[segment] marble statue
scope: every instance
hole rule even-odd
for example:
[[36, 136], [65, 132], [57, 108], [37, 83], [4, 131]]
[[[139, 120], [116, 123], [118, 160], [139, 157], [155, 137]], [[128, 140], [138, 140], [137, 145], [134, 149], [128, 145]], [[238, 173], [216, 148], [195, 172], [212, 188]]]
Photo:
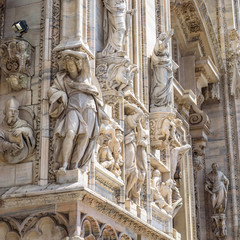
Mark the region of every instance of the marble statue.
[[135, 14], [135, 10], [131, 10], [127, 11], [127, 5], [126, 0], [103, 0], [104, 4], [104, 21], [103, 25], [104, 31], [104, 36], [106, 44], [105, 48], [102, 52], [103, 56], [113, 54], [117, 52], [121, 52], [123, 51], [123, 47], [124, 39], [127, 34], [131, 15]]
[[57, 73], [56, 77], [53, 84], [48, 91], [50, 106], [49, 113], [51, 117], [56, 119], [56, 122], [54, 132], [54, 150], [55, 162], [59, 163], [58, 169], [62, 170], [82, 168], [85, 171], [94, 154], [94, 150], [96, 145], [96, 139], [99, 133], [99, 129], [100, 111], [98, 111], [98, 107], [102, 104], [98, 97], [99, 93], [96, 87], [91, 83], [90, 62], [86, 53], [70, 50], [66, 50], [62, 52], [63, 70]]
[[149, 141], [149, 133], [147, 125], [148, 121], [148, 116], [144, 114], [137, 126], [136, 139], [137, 148], [136, 157], [136, 161], [138, 173], [137, 179], [136, 186], [135, 186], [137, 194], [138, 194], [137, 199], [140, 200], [140, 195], [142, 188], [142, 186], [144, 182], [146, 177], [147, 167], [147, 157], [148, 159], [147, 152], [147, 148]]
[[167, 33], [161, 33], [156, 42], [151, 59], [151, 64], [153, 72], [151, 87], [151, 107], [164, 107], [172, 105], [172, 87], [173, 81], [172, 62], [169, 51], [168, 46], [169, 41], [173, 34], [172, 30]]
[[191, 149], [191, 145], [187, 144], [183, 145], [179, 147], [176, 147], [172, 148], [170, 153], [171, 165], [171, 178], [174, 179], [174, 175], [176, 172], [177, 167], [178, 163], [182, 160], [184, 155]]
[[162, 193], [166, 196], [165, 197], [170, 193], [170, 195], [172, 191], [170, 187], [169, 190], [170, 191], [168, 194], [164, 188], [163, 183], [161, 178], [161, 174], [159, 170], [157, 169], [156, 168], [153, 172], [151, 182], [151, 187], [153, 194], [153, 199], [154, 203], [162, 209], [169, 213], [172, 211], [171, 205], [167, 203]]
[[126, 101], [124, 103], [125, 119], [124, 123], [125, 125], [124, 129], [125, 137], [125, 167], [126, 195], [126, 199], [130, 199], [137, 203], [139, 195], [138, 194], [137, 190], [136, 185], [138, 178], [138, 172], [136, 154], [137, 151], [136, 134], [137, 127], [141, 118], [143, 114], [142, 110], [133, 104], [130, 103]]
[[14, 164], [19, 163], [23, 161], [33, 152], [35, 145], [35, 140], [32, 127], [24, 120], [19, 118], [19, 103], [15, 97], [11, 97], [5, 104], [5, 108], [4, 113], [5, 117], [0, 126], [0, 159], [4, 162], [10, 164]]
[[212, 205], [214, 213], [224, 213], [226, 209], [227, 201], [227, 193], [228, 189], [229, 181], [225, 175], [220, 171], [218, 169], [218, 164], [214, 163], [212, 165], [212, 170], [207, 176], [207, 178], [205, 186], [205, 190], [211, 194]]

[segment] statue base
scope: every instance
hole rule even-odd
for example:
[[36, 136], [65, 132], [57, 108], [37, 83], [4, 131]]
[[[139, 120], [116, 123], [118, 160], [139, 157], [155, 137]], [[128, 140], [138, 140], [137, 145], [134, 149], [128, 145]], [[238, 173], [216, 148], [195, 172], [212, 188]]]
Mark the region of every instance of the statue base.
[[212, 230], [214, 234], [217, 238], [225, 238], [227, 235], [226, 218], [226, 216], [223, 212], [222, 214], [215, 214], [211, 217], [212, 219]]
[[137, 206], [137, 216], [141, 219], [145, 221], [147, 221], [147, 212], [146, 211], [143, 207]]
[[132, 200], [128, 199], [125, 201], [125, 206], [126, 210], [133, 214], [133, 215], [138, 216], [137, 206]]
[[77, 183], [75, 182], [82, 183], [82, 186], [87, 186], [88, 184], [88, 176], [86, 172], [79, 169], [76, 169], [72, 170], [57, 170], [56, 173], [56, 181], [58, 184], [73, 183]]

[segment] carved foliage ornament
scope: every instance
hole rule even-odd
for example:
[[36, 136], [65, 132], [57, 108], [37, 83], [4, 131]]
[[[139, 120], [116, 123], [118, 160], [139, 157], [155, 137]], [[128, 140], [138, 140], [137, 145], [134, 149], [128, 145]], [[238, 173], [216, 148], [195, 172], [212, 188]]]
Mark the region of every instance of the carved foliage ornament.
[[13, 90], [18, 91], [27, 87], [28, 82], [33, 74], [31, 70], [32, 64], [32, 58], [33, 48], [30, 43], [22, 39], [15, 38], [17, 39], [12, 39], [1, 43], [0, 48], [0, 58], [1, 56], [0, 65], [1, 69], [3, 73], [6, 77], [7, 82], [9, 83]]

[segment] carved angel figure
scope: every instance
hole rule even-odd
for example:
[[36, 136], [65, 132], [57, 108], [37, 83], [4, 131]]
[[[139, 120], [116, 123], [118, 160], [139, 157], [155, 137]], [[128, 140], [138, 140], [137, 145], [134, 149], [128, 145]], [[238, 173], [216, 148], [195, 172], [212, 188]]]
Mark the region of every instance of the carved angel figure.
[[161, 33], [156, 42], [151, 59], [151, 62], [153, 73], [152, 81], [151, 86], [151, 107], [163, 107], [170, 106], [172, 103], [172, 83], [173, 79], [172, 64], [171, 59], [168, 48], [168, 43], [173, 33], [172, 29], [169, 33]]
[[35, 140], [32, 127], [24, 120], [19, 118], [19, 103], [14, 97], [10, 99], [5, 103], [5, 108], [4, 113], [5, 117], [3, 121], [0, 125], [0, 161], [10, 164], [14, 164], [19, 163], [23, 161], [33, 152], [35, 145]]
[[207, 176], [207, 178], [205, 186], [205, 190], [211, 194], [212, 204], [213, 209], [214, 213], [224, 213], [226, 209], [227, 201], [227, 193], [228, 189], [229, 181], [225, 175], [220, 171], [218, 169], [218, 164], [214, 163], [212, 165], [212, 170]]
[[91, 82], [90, 66], [87, 54], [81, 52], [69, 50], [62, 51], [63, 67], [63, 71], [58, 72], [54, 81], [48, 92], [50, 104], [50, 108], [49, 112], [51, 117], [56, 118], [56, 122], [54, 132], [54, 151], [55, 161], [58, 162], [61, 170], [81, 168], [85, 170], [93, 155], [96, 144], [96, 138], [99, 132], [99, 115], [98, 106], [102, 105], [98, 97], [99, 93], [97, 89]]
[[127, 11], [127, 7], [126, 0], [103, 0], [104, 4], [104, 25], [103, 23], [104, 31], [104, 36], [106, 44], [105, 48], [102, 52], [103, 56], [108, 55], [110, 55], [117, 52], [122, 51], [124, 39], [127, 33], [130, 20], [129, 18], [134, 14], [135, 10], [133, 10]]

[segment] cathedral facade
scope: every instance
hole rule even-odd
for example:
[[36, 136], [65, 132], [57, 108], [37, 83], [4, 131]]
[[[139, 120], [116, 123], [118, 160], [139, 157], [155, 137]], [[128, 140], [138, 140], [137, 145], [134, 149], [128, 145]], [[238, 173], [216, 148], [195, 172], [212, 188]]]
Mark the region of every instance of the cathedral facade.
[[240, 176], [240, 0], [17, 0], [0, 0], [0, 188], [0, 240], [7, 240], [149, 240], [212, 240], [216, 239], [235, 240], [240, 239], [240, 194], [239, 190]]

